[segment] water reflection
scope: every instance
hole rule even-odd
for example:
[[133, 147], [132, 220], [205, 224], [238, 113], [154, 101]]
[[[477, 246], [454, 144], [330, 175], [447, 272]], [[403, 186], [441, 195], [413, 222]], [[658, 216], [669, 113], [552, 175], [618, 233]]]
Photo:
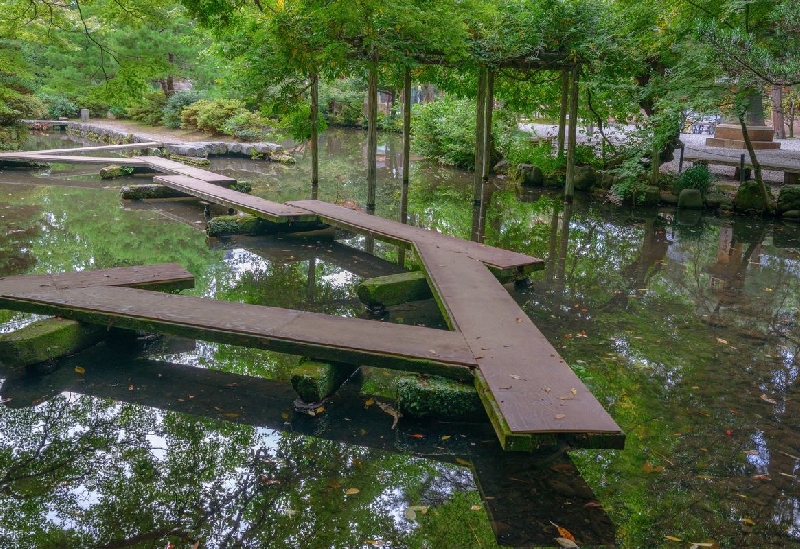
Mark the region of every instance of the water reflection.
[[[1, 408], [0, 486], [5, 510], [0, 519], [0, 546], [112, 546], [126, 540], [144, 545], [171, 536], [188, 547], [200, 536], [211, 546], [253, 545], [327, 547], [491, 547], [494, 543], [552, 545], [556, 532], [550, 521], [572, 530], [582, 544], [610, 541], [602, 509], [609, 510], [624, 547], [666, 547], [668, 536], [727, 547], [800, 547], [800, 413], [798, 312], [800, 256], [797, 226], [701, 216], [687, 217], [670, 210], [621, 210], [606, 204], [577, 201], [568, 208], [558, 196], [498, 187], [485, 200], [485, 222], [473, 215], [470, 176], [416, 163], [407, 191], [391, 161], [378, 172], [377, 215], [399, 219], [406, 194], [408, 222], [465, 238], [477, 233], [486, 243], [542, 257], [547, 268], [531, 277], [531, 285], [507, 288], [628, 434], [625, 451], [574, 451], [569, 454], [597, 499], [573, 476], [574, 468], [560, 452], [514, 464], [493, 453], [494, 436], [486, 425], [417, 425], [404, 418], [396, 430], [385, 413], [364, 405], [374, 385], [353, 379], [331, 403], [328, 414], [316, 419], [293, 414], [287, 380], [294, 357], [196, 341], [72, 358], [50, 376], [29, 380], [8, 375], [0, 393], [11, 400]], [[359, 279], [397, 271], [398, 248], [375, 243], [376, 257], [365, 253], [365, 239], [339, 234], [304, 240], [244, 237], [207, 241], [202, 232], [203, 212], [192, 199], [120, 204], [115, 190], [78, 180], [93, 189], [44, 186], [46, 175], [32, 184], [23, 173], [1, 173], [0, 182], [0, 276], [176, 260], [196, 274], [198, 295], [354, 316], [363, 314], [352, 290]], [[329, 134], [322, 149], [321, 199], [364, 204], [363, 148], [359, 134]], [[214, 159], [223, 169], [251, 179], [256, 194], [275, 200], [307, 198], [310, 177], [303, 158], [295, 167], [240, 160]], [[442, 319], [433, 303], [399, 306], [387, 320], [435, 326]], [[0, 312], [1, 330], [22, 321], [17, 314]], [[458, 459], [470, 461], [472, 476]]]

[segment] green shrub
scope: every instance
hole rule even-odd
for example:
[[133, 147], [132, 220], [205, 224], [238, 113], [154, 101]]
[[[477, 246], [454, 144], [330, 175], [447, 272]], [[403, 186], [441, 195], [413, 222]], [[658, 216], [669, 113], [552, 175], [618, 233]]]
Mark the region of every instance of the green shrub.
[[56, 120], [62, 117], [71, 118], [77, 117], [79, 113], [79, 108], [77, 104], [65, 96], [52, 94], [38, 94], [37, 97], [43, 102], [46, 107], [47, 111], [46, 115], [49, 119]]
[[160, 125], [162, 118], [162, 112], [167, 100], [166, 96], [160, 91], [155, 91], [146, 95], [140, 104], [127, 109], [127, 116], [133, 120], [142, 122], [149, 125]]
[[[293, 139], [297, 141], [305, 141], [310, 139], [311, 134], [310, 111], [310, 105], [304, 102], [296, 105], [295, 109], [282, 116], [279, 123], [279, 128], [287, 133]], [[318, 135], [326, 129], [327, 125], [325, 118], [319, 116], [317, 127]]]
[[474, 101], [446, 96], [436, 101], [414, 106], [412, 117], [412, 130], [415, 150], [424, 157], [437, 160], [441, 163], [467, 169], [474, 168], [475, 129], [475, 108]]
[[678, 195], [683, 189], [698, 189], [704, 199], [713, 185], [714, 181], [714, 177], [706, 164], [696, 164], [686, 170], [678, 176], [672, 184], [673, 192]]
[[25, 118], [42, 118], [46, 112], [45, 106], [40, 99], [32, 95], [23, 94], [13, 89], [9, 88], [0, 87], [0, 125], [11, 125]]
[[162, 124], [167, 127], [172, 128], [177, 128], [181, 127], [181, 113], [184, 108], [200, 100], [202, 96], [201, 93], [193, 90], [187, 90], [185, 91], [179, 91], [170, 96], [167, 100], [165, 105], [162, 110]]
[[215, 134], [223, 133], [222, 128], [226, 121], [239, 114], [246, 113], [247, 111], [242, 101], [234, 99], [218, 99], [214, 100], [202, 99], [184, 108], [181, 113], [182, 127], [190, 129], [197, 129]]
[[247, 111], [243, 111], [236, 114], [224, 122], [221, 129], [222, 133], [244, 141], [253, 142], [263, 141], [270, 132], [266, 119], [257, 113]]
[[350, 78], [346, 79], [339, 79], [332, 82], [320, 82], [319, 98], [320, 110], [327, 123], [333, 125], [351, 127], [366, 127], [366, 119], [364, 115], [364, 82], [356, 79]]

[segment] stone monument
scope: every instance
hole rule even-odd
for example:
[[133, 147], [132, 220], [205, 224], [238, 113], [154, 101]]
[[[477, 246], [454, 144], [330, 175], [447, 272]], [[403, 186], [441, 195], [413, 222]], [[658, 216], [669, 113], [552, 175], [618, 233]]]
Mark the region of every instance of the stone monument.
[[[763, 102], [760, 94], [754, 94], [750, 96], [747, 110], [746, 121], [748, 135], [755, 150], [774, 149], [779, 149], [782, 144], [773, 141], [774, 129], [765, 124]], [[742, 133], [741, 125], [738, 120], [732, 117], [726, 117], [723, 122], [717, 125], [714, 136], [706, 139], [706, 146], [739, 149], [747, 149]]]

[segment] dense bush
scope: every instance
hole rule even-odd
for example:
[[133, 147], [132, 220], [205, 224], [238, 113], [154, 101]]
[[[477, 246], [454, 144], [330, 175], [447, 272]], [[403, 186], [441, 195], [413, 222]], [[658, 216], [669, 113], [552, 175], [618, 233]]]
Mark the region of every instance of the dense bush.
[[189, 129], [197, 129], [215, 134], [223, 133], [223, 126], [226, 121], [237, 115], [247, 112], [243, 102], [235, 99], [220, 99], [214, 100], [202, 99], [184, 108], [181, 113], [181, 127]]
[[672, 184], [673, 193], [678, 194], [685, 189], [695, 189], [699, 190], [704, 199], [714, 182], [714, 177], [706, 164], [696, 164], [686, 170], [678, 176]]
[[247, 111], [243, 111], [234, 115], [223, 123], [221, 130], [224, 133], [233, 137], [244, 141], [253, 142], [263, 141], [270, 132], [267, 122], [262, 116], [257, 113]]
[[38, 94], [37, 96], [44, 104], [47, 110], [46, 116], [50, 119], [56, 120], [62, 117], [73, 118], [79, 116], [79, 106], [66, 96], [51, 94]]
[[0, 125], [11, 125], [24, 118], [42, 118], [46, 112], [45, 106], [40, 99], [32, 95], [24, 94], [10, 88], [0, 87]]
[[[309, 139], [311, 135], [310, 106], [306, 102], [295, 105], [293, 109], [280, 117], [279, 128], [293, 139], [297, 141], [305, 141]], [[325, 118], [319, 116], [317, 127], [318, 134], [320, 134], [326, 129], [327, 125]]]
[[167, 101], [166, 97], [162, 91], [153, 91], [145, 96], [140, 104], [127, 109], [127, 116], [133, 120], [142, 122], [149, 125], [160, 125], [162, 121], [162, 113]]
[[475, 127], [475, 108], [474, 101], [446, 96], [436, 101], [414, 106], [412, 117], [412, 129], [415, 150], [424, 157], [437, 160], [441, 163], [467, 169], [474, 167]]
[[193, 90], [187, 90], [185, 91], [179, 91], [170, 96], [167, 100], [165, 105], [162, 110], [162, 124], [167, 127], [172, 128], [177, 128], [181, 127], [181, 113], [184, 108], [200, 100], [202, 97], [201, 93]]

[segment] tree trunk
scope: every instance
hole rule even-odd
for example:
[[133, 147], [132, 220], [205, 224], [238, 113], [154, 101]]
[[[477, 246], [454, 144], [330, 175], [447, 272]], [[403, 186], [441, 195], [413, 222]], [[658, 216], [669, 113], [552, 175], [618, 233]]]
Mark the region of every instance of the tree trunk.
[[475, 145], [473, 199], [473, 206], [480, 206], [482, 184], [483, 180], [483, 157], [485, 110], [485, 104], [486, 98], [485, 94], [486, 74], [486, 69], [482, 66], [478, 68], [477, 85], [476, 112], [476, 136]]
[[369, 64], [368, 75], [368, 96], [367, 101], [368, 109], [368, 165], [367, 182], [368, 186], [366, 211], [370, 214], [375, 214], [377, 168], [377, 86], [378, 68], [376, 56], [374, 54]]
[[575, 153], [577, 142], [577, 131], [578, 91], [579, 65], [576, 63], [573, 67], [571, 73], [571, 86], [569, 106], [569, 130], [567, 148], [566, 175], [565, 190], [565, 199], [567, 203], [571, 203], [574, 196]]
[[319, 170], [318, 155], [318, 121], [319, 105], [318, 98], [319, 94], [318, 81], [319, 76], [315, 73], [311, 75], [311, 103], [310, 116], [311, 130], [310, 134], [311, 154], [311, 181], [312, 187], [311, 198], [315, 201], [318, 197]]
[[[410, 68], [406, 67], [404, 75], [403, 102], [403, 132], [402, 155], [402, 181], [400, 215], [400, 222], [406, 224], [408, 220], [408, 196], [410, 172], [410, 158], [411, 104], [411, 72]], [[398, 264], [404, 267], [405, 263], [406, 248], [402, 244], [398, 251]]]
[[782, 87], [777, 85], [773, 85], [771, 92], [772, 116], [773, 128], [777, 139], [785, 139], [786, 135], [784, 125], [784, 120], [782, 91]]
[[493, 105], [494, 75], [492, 71], [487, 69], [486, 78], [485, 113], [484, 128], [483, 151], [483, 159], [482, 178], [484, 186], [488, 181], [491, 169], [492, 133]]
[[759, 186], [766, 205], [770, 204], [770, 195], [763, 181], [761, 167], [757, 157], [747, 130], [747, 126], [744, 115], [740, 114], [739, 119], [742, 130], [743, 139], [745, 142], [753, 168], [755, 181]]
[[568, 104], [570, 75], [568, 71], [564, 70], [562, 72], [562, 82], [561, 101], [559, 118], [557, 155], [560, 156], [564, 155], [566, 126], [566, 120]]

